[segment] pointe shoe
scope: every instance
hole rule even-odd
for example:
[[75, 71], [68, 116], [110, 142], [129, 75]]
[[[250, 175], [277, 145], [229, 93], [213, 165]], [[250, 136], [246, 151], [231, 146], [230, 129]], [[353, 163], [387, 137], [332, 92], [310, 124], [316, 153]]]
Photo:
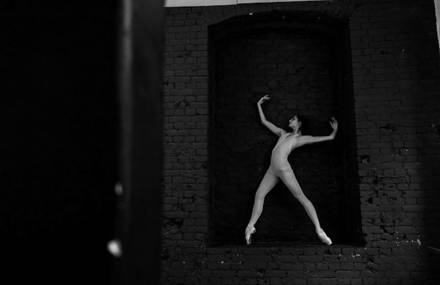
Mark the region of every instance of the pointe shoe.
[[249, 245], [251, 244], [251, 235], [255, 233], [256, 231], [257, 230], [253, 227], [247, 227], [245, 231], [245, 234], [246, 244]]
[[317, 231], [316, 232], [318, 236], [322, 242], [328, 245], [331, 245], [332, 243], [331, 239], [327, 236], [323, 230], [322, 229]]

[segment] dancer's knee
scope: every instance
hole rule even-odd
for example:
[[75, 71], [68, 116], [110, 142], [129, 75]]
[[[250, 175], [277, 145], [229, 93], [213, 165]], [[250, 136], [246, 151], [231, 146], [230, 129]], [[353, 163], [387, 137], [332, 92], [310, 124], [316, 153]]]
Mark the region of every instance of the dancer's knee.
[[305, 202], [307, 199], [303, 192], [302, 191], [297, 189], [294, 189], [291, 191], [294, 197], [301, 202]]
[[258, 191], [257, 191], [255, 195], [255, 201], [264, 201], [266, 195], [267, 194], [262, 192]]

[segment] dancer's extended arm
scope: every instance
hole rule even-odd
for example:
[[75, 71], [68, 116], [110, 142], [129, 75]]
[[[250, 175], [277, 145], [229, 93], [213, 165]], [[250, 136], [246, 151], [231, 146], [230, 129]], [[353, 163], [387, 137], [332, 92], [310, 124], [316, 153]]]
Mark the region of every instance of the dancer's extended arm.
[[260, 117], [262, 124], [264, 125], [271, 130], [271, 131], [279, 136], [286, 133], [286, 131], [276, 126], [272, 123], [267, 120], [265, 116], [261, 106], [262, 104], [265, 100], [269, 100], [271, 98], [267, 95], [266, 95], [260, 99], [257, 104]]
[[335, 138], [338, 127], [338, 123], [334, 117], [332, 117], [330, 121], [330, 124], [333, 130], [331, 134], [327, 136], [313, 136], [305, 135], [301, 137], [300, 137], [299, 141], [301, 145], [306, 144], [308, 144], [320, 142], [332, 140]]

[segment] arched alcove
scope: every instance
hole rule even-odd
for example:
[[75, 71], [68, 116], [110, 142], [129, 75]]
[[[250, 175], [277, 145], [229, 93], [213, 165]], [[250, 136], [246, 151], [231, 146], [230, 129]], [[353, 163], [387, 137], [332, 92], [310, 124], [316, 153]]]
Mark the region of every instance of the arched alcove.
[[[209, 27], [210, 104], [210, 129], [209, 133], [210, 153], [210, 244], [239, 244], [244, 242], [244, 229], [250, 216], [255, 192], [269, 164], [271, 151], [278, 138], [260, 123], [256, 102], [266, 93], [271, 94], [272, 100], [264, 104], [263, 108], [268, 120], [287, 130], [287, 122], [295, 113], [307, 117], [307, 125], [302, 134], [317, 135], [328, 135], [331, 131], [328, 121], [331, 116], [336, 116], [341, 126], [336, 140], [307, 146], [293, 151], [289, 159], [304, 192], [316, 207], [322, 226], [336, 243], [360, 243], [362, 239], [359, 208], [359, 191], [357, 183], [356, 152], [349, 45], [346, 33], [346, 23], [326, 16], [273, 11], [273, 12], [235, 17], [218, 24]], [[312, 224], [303, 208], [280, 181], [277, 186], [267, 195], [263, 212], [256, 226], [258, 234], [254, 236], [255, 245], [269, 242], [310, 243], [318, 242]]]

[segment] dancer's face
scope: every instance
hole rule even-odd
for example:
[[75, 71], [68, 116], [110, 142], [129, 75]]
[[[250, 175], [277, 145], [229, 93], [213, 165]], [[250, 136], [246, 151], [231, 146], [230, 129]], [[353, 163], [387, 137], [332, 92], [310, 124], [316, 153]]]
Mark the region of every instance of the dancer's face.
[[297, 116], [296, 115], [292, 117], [289, 121], [289, 127], [293, 129], [298, 129], [301, 125], [301, 121], [299, 121]]

